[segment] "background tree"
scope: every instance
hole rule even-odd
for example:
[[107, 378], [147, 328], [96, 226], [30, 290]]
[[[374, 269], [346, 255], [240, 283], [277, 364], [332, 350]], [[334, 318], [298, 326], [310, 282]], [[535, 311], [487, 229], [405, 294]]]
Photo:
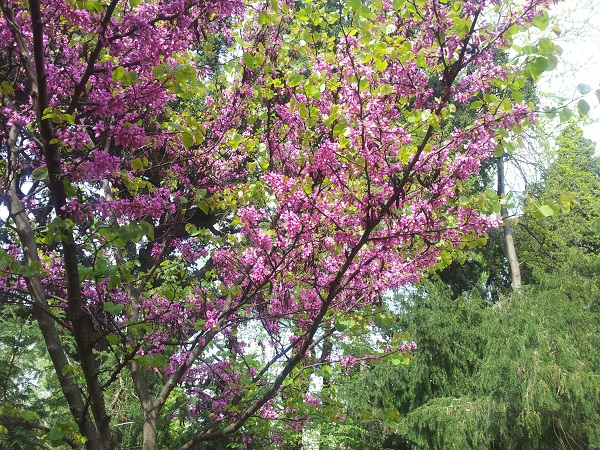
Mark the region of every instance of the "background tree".
[[596, 394], [600, 386], [595, 347], [598, 324], [598, 268], [596, 262], [570, 259], [555, 272], [542, 275], [535, 286], [528, 286], [521, 295], [503, 301], [500, 308], [493, 308], [475, 292], [454, 298], [441, 282], [426, 283], [420, 292], [406, 297], [401, 303], [400, 321], [420, 345], [409, 368], [387, 362], [373, 366], [368, 365], [356, 366], [348, 383], [341, 380], [339, 390], [346, 418], [343, 424], [330, 424], [325, 433], [330, 437], [324, 448], [416, 449], [459, 448], [519, 449], [526, 448], [597, 448], [600, 444], [597, 425], [599, 406]]
[[[584, 138], [582, 130], [576, 124], [570, 124], [561, 133], [557, 140], [557, 149], [548, 155], [551, 162], [543, 174], [541, 182], [529, 185], [528, 193], [532, 198], [534, 204], [545, 204], [552, 205], [557, 214], [544, 217], [538, 213], [536, 219], [524, 218], [521, 228], [520, 248], [523, 254], [524, 262], [530, 272], [535, 269], [550, 270], [563, 259], [566, 250], [597, 255], [600, 231], [600, 221], [597, 198], [600, 191], [600, 160], [595, 154], [595, 146], [592, 141]], [[560, 214], [561, 211], [571, 211], [567, 214]]]

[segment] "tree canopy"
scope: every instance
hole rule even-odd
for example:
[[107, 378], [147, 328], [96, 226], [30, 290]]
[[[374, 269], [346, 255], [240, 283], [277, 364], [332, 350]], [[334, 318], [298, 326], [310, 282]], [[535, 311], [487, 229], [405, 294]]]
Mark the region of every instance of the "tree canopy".
[[[465, 196], [465, 182], [492, 153], [508, 143], [534, 120], [533, 107], [519, 91], [549, 67], [548, 43], [530, 50], [523, 66], [497, 57], [521, 30], [547, 27], [547, 0], [517, 2], [418, 0], [328, 2], [156, 1], [0, 0], [0, 141], [3, 208], [0, 288], [2, 315], [37, 324], [70, 417], [57, 419], [31, 414], [19, 395], [6, 396], [2, 410], [3, 430], [14, 425], [39, 433], [46, 442], [96, 450], [118, 448], [130, 429], [138, 427], [143, 450], [157, 449], [160, 428], [183, 450], [227, 437], [236, 445], [250, 445], [253, 432], [263, 432], [268, 419], [286, 422], [285, 430], [301, 430], [309, 417], [304, 409], [319, 402], [310, 396], [310, 367], [336, 363], [328, 344], [352, 326], [349, 317], [381, 304], [387, 292], [417, 281], [427, 271], [464, 255], [463, 247], [484, 242], [488, 228], [497, 222], [479, 201]], [[402, 332], [368, 350], [367, 358], [387, 357], [406, 363], [415, 344]], [[137, 411], [125, 411], [123, 400], [137, 401]], [[469, 121], [457, 121], [458, 113], [469, 109]], [[269, 436], [274, 443], [281, 439], [281, 428]]]

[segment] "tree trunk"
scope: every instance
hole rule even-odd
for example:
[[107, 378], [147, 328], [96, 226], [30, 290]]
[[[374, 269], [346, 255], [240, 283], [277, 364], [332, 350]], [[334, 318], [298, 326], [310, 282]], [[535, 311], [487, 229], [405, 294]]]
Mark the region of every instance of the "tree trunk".
[[[25, 279], [33, 305], [33, 311], [44, 340], [48, 352], [64, 395], [74, 419], [79, 426], [82, 433], [87, 439], [85, 447], [89, 450], [102, 449], [95, 425], [91, 420], [82, 396], [78, 387], [69, 376], [65, 375], [64, 369], [68, 366], [69, 362], [66, 355], [49, 306], [46, 300], [44, 288], [39, 277], [32, 276]], [[39, 263], [38, 250], [32, 226], [26, 213], [25, 207], [19, 195], [18, 167], [19, 169], [18, 152], [15, 147], [18, 132], [15, 125], [10, 129], [8, 141], [8, 148], [10, 155], [8, 163], [9, 191], [9, 213], [14, 222], [17, 233], [23, 249], [25, 265], [29, 266], [34, 262]]]
[[[511, 223], [508, 217], [508, 212], [505, 203], [501, 203], [501, 216], [503, 220], [503, 227], [505, 239], [506, 253], [509, 264], [511, 277], [511, 283], [513, 291], [518, 292], [521, 288], [521, 276], [520, 267], [516, 251], [515, 249]], [[505, 195], [505, 178], [504, 155], [498, 158], [498, 196], [502, 199]]]
[[156, 450], [157, 440], [157, 415], [153, 411], [149, 412], [146, 412], [142, 432], [142, 437], [143, 441], [142, 446], [142, 450]]
[[[76, 343], [81, 366], [85, 380], [87, 400], [95, 423], [99, 439], [99, 448], [108, 450], [112, 448], [112, 439], [110, 427], [110, 416], [107, 414], [103, 389], [99, 379], [99, 362], [94, 352], [94, 346], [101, 335], [96, 331], [92, 317], [85, 311], [78, 266], [77, 249], [72, 230], [65, 230], [61, 242], [67, 297], [67, 319], [72, 325], [72, 333]], [[48, 90], [45, 62], [44, 31], [44, 21], [42, 15], [42, 5], [40, 0], [30, 0], [29, 11], [31, 16], [33, 47], [33, 57], [37, 90], [34, 94], [34, 101], [40, 137], [41, 147], [48, 172], [51, 197], [56, 216], [64, 220], [70, 218], [67, 209], [67, 196], [63, 179], [63, 170], [60, 150], [55, 136], [51, 119], [44, 117], [44, 112], [49, 105], [50, 94]]]

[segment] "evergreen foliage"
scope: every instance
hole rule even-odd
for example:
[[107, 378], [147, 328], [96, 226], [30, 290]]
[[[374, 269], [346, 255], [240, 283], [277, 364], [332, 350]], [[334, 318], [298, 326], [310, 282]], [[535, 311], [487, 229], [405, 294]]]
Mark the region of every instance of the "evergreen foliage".
[[[530, 273], [536, 268], [541, 268], [550, 272], [564, 257], [564, 253], [567, 248], [572, 248], [584, 253], [597, 254], [600, 249], [600, 159], [595, 153], [595, 146], [591, 140], [584, 138], [582, 130], [575, 123], [564, 128], [557, 141], [558, 149], [549, 155], [551, 163], [545, 171], [541, 182], [531, 185], [528, 192], [535, 202], [552, 204], [557, 213], [546, 217], [529, 218], [525, 217], [521, 224], [521, 231], [518, 241], [522, 256], [523, 263]], [[561, 209], [570, 213], [561, 214]]]
[[552, 274], [539, 274], [536, 286], [529, 286], [523, 295], [514, 295], [493, 306], [475, 291], [453, 298], [448, 287], [438, 280], [424, 283], [417, 293], [396, 298], [403, 322], [420, 346], [410, 367], [394, 366], [388, 363], [356, 369], [352, 381], [341, 388], [352, 427], [344, 425], [327, 432], [340, 433], [354, 443], [347, 446], [330, 445], [324, 448], [455, 449], [600, 449], [600, 380], [598, 347], [600, 343], [600, 264], [596, 260], [575, 258], [568, 261]]

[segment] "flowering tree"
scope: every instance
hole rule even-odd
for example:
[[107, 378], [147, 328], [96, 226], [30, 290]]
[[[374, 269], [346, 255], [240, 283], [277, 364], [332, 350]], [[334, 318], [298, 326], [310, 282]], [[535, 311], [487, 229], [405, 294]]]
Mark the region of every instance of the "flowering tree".
[[[531, 120], [531, 108], [519, 92], [528, 77], [536, 77], [548, 66], [546, 57], [533, 55], [524, 68], [499, 63], [495, 55], [531, 23], [543, 28], [547, 1], [417, 0], [325, 2], [160, 1], [1, 0], [0, 59], [2, 194], [8, 217], [4, 222], [0, 257], [2, 302], [30, 308], [38, 324], [73, 420], [53, 431], [52, 440], [93, 449], [116, 448], [118, 439], [112, 430], [110, 389], [117, 381], [131, 383], [143, 414], [143, 449], [156, 448], [158, 417], [179, 415], [188, 441], [182, 449], [231, 435], [256, 420], [287, 418], [302, 426], [299, 408], [290, 405], [295, 383], [306, 383], [303, 362], [340, 331], [345, 315], [379, 302], [386, 291], [417, 280], [423, 272], [458, 254], [462, 245], [482, 240], [492, 222], [461, 196], [462, 182], [479, 168], [479, 163]], [[406, 361], [413, 346], [403, 336], [372, 352]], [[471, 109], [473, 121], [459, 129], [453, 121], [457, 109]], [[13, 408], [12, 413], [22, 425], [36, 421]]]

